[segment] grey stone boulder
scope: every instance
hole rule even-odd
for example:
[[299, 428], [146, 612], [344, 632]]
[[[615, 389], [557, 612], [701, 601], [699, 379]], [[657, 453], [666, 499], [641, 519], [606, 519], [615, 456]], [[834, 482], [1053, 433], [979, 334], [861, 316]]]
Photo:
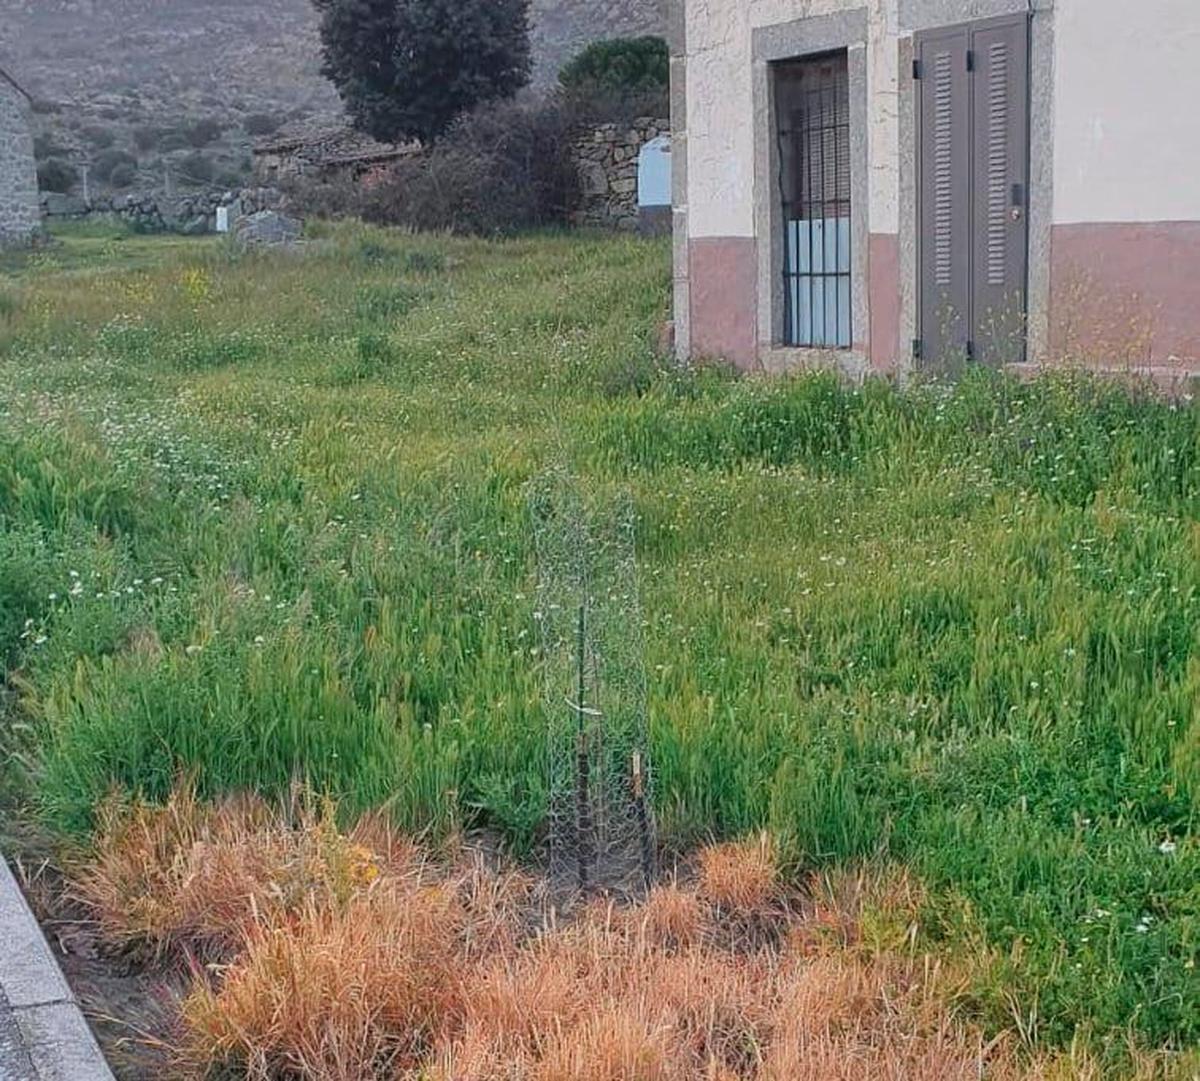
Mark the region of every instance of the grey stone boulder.
[[304, 224], [299, 220], [272, 210], [264, 210], [237, 219], [233, 228], [233, 234], [237, 243], [244, 247], [262, 247], [293, 246], [299, 241]]
[[210, 217], [205, 214], [199, 214], [182, 224], [179, 228], [180, 234], [186, 236], [193, 236], [204, 235], [211, 231], [210, 224]]

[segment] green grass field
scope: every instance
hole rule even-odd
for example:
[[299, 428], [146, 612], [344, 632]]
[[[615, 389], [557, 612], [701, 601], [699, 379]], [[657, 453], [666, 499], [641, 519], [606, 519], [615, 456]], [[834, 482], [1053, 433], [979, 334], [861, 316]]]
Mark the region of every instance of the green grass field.
[[528, 852], [545, 808], [545, 758], [527, 483], [549, 464], [567, 462], [597, 501], [628, 487], [636, 500], [658, 815], [672, 847], [770, 827], [795, 869], [866, 859], [905, 863], [930, 887], [925, 941], [994, 955], [963, 1003], [993, 1027], [1018, 1027], [1032, 1043], [1093, 1042], [1117, 1061], [1128, 1033], [1152, 1048], [1200, 1041], [1200, 706], [1200, 411], [1063, 377], [1027, 386], [979, 375], [950, 388], [844, 390], [827, 377], [768, 381], [666, 369], [653, 344], [669, 295], [668, 248], [641, 240], [565, 236], [490, 242], [411, 237], [346, 226], [318, 233], [304, 253], [238, 257], [217, 243], [72, 234], [57, 251], [0, 265], [0, 652], [8, 669], [5, 783], [57, 833], [85, 836], [96, 804], [113, 786], [161, 797], [184, 770], [209, 794], [244, 786], [278, 794], [300, 777], [356, 808], [386, 804], [404, 826], [436, 832], [485, 823]]

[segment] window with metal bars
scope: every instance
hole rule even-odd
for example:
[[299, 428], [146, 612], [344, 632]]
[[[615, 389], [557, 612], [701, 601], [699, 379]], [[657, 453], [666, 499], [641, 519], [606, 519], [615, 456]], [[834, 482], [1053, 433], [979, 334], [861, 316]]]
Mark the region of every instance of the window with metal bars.
[[850, 348], [852, 340], [851, 309], [851, 205], [849, 83], [847, 53], [780, 62], [774, 66], [783, 226], [784, 344], [792, 346]]

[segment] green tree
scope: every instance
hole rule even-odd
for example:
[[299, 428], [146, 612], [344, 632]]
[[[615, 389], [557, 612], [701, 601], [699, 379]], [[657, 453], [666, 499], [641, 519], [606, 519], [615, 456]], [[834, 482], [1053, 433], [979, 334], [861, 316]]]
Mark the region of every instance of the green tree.
[[619, 38], [595, 42], [572, 59], [560, 72], [560, 83], [570, 91], [613, 91], [634, 92], [666, 89], [669, 85], [669, 48], [664, 38], [652, 36], [634, 38]]
[[37, 172], [39, 187], [41, 191], [64, 194], [70, 192], [79, 179], [78, 171], [68, 162], [58, 158], [50, 158], [40, 163]]
[[117, 148], [100, 151], [93, 161], [92, 166], [92, 174], [99, 181], [108, 182], [116, 169], [121, 166], [128, 166], [136, 169], [138, 163], [136, 158], [124, 150]]
[[416, 138], [428, 143], [443, 135], [458, 115], [480, 104], [508, 97], [528, 83], [531, 67], [528, 12], [529, 0], [312, 0], [320, 15], [324, 75], [334, 83], [356, 127], [381, 140], [390, 142]]

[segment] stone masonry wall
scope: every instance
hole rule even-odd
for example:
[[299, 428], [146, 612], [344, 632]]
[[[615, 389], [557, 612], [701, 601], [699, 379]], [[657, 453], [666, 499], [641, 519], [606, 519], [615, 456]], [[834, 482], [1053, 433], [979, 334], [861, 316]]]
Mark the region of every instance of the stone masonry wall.
[[150, 233], [171, 232], [187, 235], [197, 235], [214, 232], [217, 208], [229, 207], [231, 224], [237, 217], [280, 207], [283, 202], [282, 192], [272, 188], [248, 188], [233, 192], [188, 193], [171, 197], [155, 192], [134, 193], [95, 200], [89, 204], [74, 196], [47, 194], [42, 198], [42, 212], [49, 219], [79, 220], [93, 217], [115, 219], [132, 227], [137, 231]]
[[595, 41], [609, 38], [651, 35], [666, 36], [668, 22], [667, 11], [670, 0], [533, 0], [530, 11], [531, 37], [535, 62], [532, 84], [537, 90], [553, 86], [562, 67], [583, 48]]
[[670, 134], [669, 120], [644, 117], [635, 120], [632, 124], [603, 124], [581, 135], [575, 143], [575, 153], [579, 164], [583, 201], [576, 219], [577, 224], [629, 230], [637, 229], [639, 222], [638, 191], [638, 160], [641, 149], [646, 143], [662, 134]]
[[36, 171], [32, 136], [29, 118], [28, 101], [5, 79], [0, 76], [0, 247], [28, 243], [39, 229], [40, 221]]

